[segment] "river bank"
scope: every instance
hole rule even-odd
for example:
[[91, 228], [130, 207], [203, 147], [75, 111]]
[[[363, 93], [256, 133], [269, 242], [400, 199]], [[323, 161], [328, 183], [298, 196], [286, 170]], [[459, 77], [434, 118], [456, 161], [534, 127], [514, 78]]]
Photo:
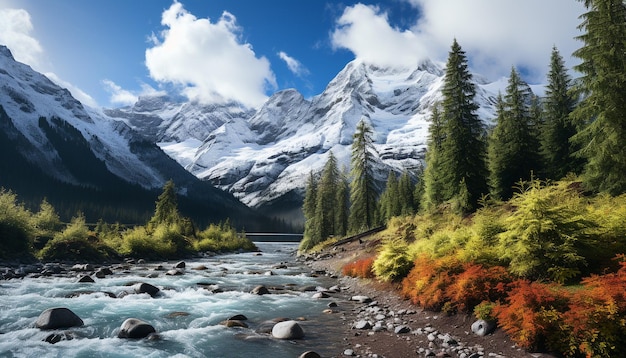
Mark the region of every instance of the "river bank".
[[472, 316], [461, 314], [449, 316], [442, 313], [429, 312], [422, 310], [400, 296], [396, 287], [372, 280], [341, 277], [341, 268], [347, 263], [374, 254], [377, 249], [376, 243], [359, 240], [327, 249], [310, 256], [305, 255], [299, 258], [314, 271], [325, 272], [330, 276], [337, 277], [346, 297], [357, 296], [369, 297], [373, 302], [360, 304], [349, 310], [341, 310], [336, 312], [340, 317], [338, 321], [343, 332], [342, 345], [342, 352], [338, 352], [337, 356], [377, 357], [397, 358], [410, 357], [458, 357], [463, 358], [496, 357], [519, 358], [517, 357], [547, 358], [553, 356], [543, 353], [530, 353], [515, 346], [502, 330], [497, 329], [491, 334], [484, 336], [478, 336], [472, 333], [471, 326], [475, 320]]

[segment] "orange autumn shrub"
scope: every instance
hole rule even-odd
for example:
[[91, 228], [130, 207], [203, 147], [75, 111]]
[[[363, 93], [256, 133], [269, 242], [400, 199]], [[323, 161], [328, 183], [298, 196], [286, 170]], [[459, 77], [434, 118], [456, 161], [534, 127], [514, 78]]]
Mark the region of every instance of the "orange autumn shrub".
[[[568, 354], [575, 355], [579, 353], [588, 357], [621, 357], [626, 356], [626, 262], [622, 261], [620, 271], [603, 275], [594, 275], [583, 280], [583, 288], [572, 295], [569, 311], [564, 314], [564, 322], [570, 330], [570, 344]], [[624, 259], [623, 255], [619, 258]]]
[[365, 278], [371, 278], [375, 277], [372, 268], [376, 257], [368, 257], [349, 263], [343, 266], [342, 271], [343, 275], [352, 277]]
[[507, 284], [511, 282], [512, 278], [505, 268], [501, 266], [485, 267], [482, 265], [471, 263], [467, 263], [463, 265], [462, 271], [455, 276], [451, 283], [446, 289], [445, 293], [451, 305], [455, 310], [463, 312], [472, 312], [475, 306], [484, 301], [491, 302], [497, 302], [506, 298], [507, 288]]
[[510, 284], [510, 291], [505, 303], [495, 306], [494, 312], [500, 326], [511, 338], [517, 345], [523, 348], [543, 350], [552, 348], [550, 342], [560, 341], [562, 330], [559, 326], [559, 322], [562, 321], [562, 313], [567, 310], [568, 299], [557, 284], [546, 284], [524, 280], [518, 280]]

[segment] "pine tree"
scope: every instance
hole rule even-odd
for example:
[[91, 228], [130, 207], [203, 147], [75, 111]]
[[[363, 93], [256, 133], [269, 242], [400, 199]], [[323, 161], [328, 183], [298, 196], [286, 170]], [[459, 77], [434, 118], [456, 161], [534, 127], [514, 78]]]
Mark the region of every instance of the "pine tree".
[[623, 0], [583, 0], [588, 11], [580, 17], [583, 21], [579, 27], [584, 32], [579, 38], [585, 44], [573, 54], [583, 61], [575, 69], [582, 74], [577, 91], [583, 98], [572, 114], [580, 127], [579, 133], [574, 136], [574, 140], [581, 148], [578, 154], [587, 160], [583, 173], [583, 179], [591, 189], [615, 195], [626, 192], [626, 39], [626, 5]]
[[576, 133], [576, 128], [569, 117], [575, 106], [575, 101], [571, 93], [572, 81], [565, 67], [563, 59], [555, 46], [552, 51], [543, 111], [543, 122], [541, 126], [541, 154], [543, 159], [545, 176], [550, 179], [561, 179], [569, 173], [580, 171], [580, 160], [572, 156], [574, 149], [569, 139]]
[[153, 229], [160, 224], [172, 224], [180, 221], [180, 215], [178, 211], [177, 200], [176, 196], [175, 185], [173, 181], [169, 179], [163, 187], [163, 192], [159, 195], [156, 204], [154, 216], [150, 220], [148, 226]]
[[350, 204], [349, 228], [351, 232], [357, 232], [364, 229], [372, 228], [377, 222], [377, 193], [374, 180], [374, 164], [376, 153], [373, 143], [373, 129], [362, 119], [358, 124], [353, 139], [351, 159], [351, 174], [352, 180], [350, 184]]
[[305, 220], [305, 225], [304, 232], [303, 236], [311, 239], [315, 241], [320, 241], [320, 238], [312, 236], [316, 233], [315, 229], [316, 225], [315, 218], [317, 199], [317, 187], [318, 183], [316, 178], [312, 171], [311, 171], [307, 182], [304, 200], [302, 209]]
[[444, 181], [439, 169], [441, 166], [441, 146], [444, 139], [443, 125], [438, 103], [435, 104], [431, 114], [431, 123], [429, 127], [429, 137], [427, 145], [428, 149], [425, 160], [426, 164], [423, 173], [423, 180], [421, 180], [423, 188], [423, 196], [421, 200], [421, 209], [431, 210], [444, 201]]
[[345, 236], [348, 232], [349, 210], [349, 185], [347, 176], [344, 169], [344, 172], [341, 172], [339, 176], [337, 186], [335, 203], [336, 207], [335, 216], [335, 235], [341, 237]]
[[513, 194], [513, 188], [516, 183], [531, 179], [533, 173], [539, 166], [539, 155], [538, 140], [535, 135], [532, 118], [529, 111], [532, 93], [529, 87], [520, 77], [516, 70], [512, 68], [504, 100], [500, 94], [496, 105], [497, 117], [497, 123], [490, 137], [488, 152], [489, 162], [491, 194], [495, 197], [505, 200], [509, 199]]
[[385, 189], [381, 195], [379, 203], [380, 207], [380, 213], [384, 221], [386, 221], [395, 216], [400, 215], [401, 211], [401, 206], [399, 192], [398, 181], [394, 170], [390, 170], [388, 175]]
[[415, 214], [415, 207], [413, 197], [413, 187], [411, 179], [409, 173], [405, 170], [401, 176], [398, 182], [398, 197], [400, 209], [400, 213], [399, 214], [404, 216], [411, 215]]
[[[449, 200], [459, 196], [462, 190], [467, 190], [468, 195], [464, 195], [469, 201], [466, 207], [473, 208], [477, 205], [478, 199], [488, 191], [487, 180], [485, 130], [482, 122], [475, 113], [479, 107], [474, 100], [476, 93], [475, 85], [472, 81], [472, 76], [468, 69], [467, 59], [465, 53], [455, 39], [448, 57], [442, 92], [443, 97], [442, 108], [442, 119], [444, 135], [441, 145], [441, 164], [439, 168], [443, 182], [443, 200]], [[464, 181], [465, 188], [461, 188]]]
[[321, 241], [312, 242], [316, 244], [328, 238], [336, 233], [337, 203], [337, 191], [339, 180], [339, 173], [336, 159], [331, 150], [325, 165], [318, 185], [315, 212], [315, 233], [314, 237]]

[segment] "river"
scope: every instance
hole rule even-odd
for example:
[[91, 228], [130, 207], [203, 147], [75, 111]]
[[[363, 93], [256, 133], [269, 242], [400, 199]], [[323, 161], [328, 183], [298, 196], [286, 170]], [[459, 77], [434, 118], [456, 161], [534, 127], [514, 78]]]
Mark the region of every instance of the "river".
[[[155, 268], [160, 264], [166, 269], [172, 268], [175, 262], [155, 263], [133, 265], [127, 270], [114, 270], [114, 274], [98, 279], [93, 283], [78, 283], [76, 275], [63, 275], [44, 277], [30, 277], [0, 281], [0, 356], [5, 357], [279, 357], [295, 357], [310, 349], [324, 356], [336, 355], [340, 348], [339, 316], [322, 313], [332, 299], [315, 299], [312, 292], [301, 291], [306, 286], [327, 287], [337, 283], [328, 277], [311, 275], [308, 268], [296, 262], [293, 254], [298, 243], [285, 243], [257, 242], [262, 254], [248, 253], [222, 255], [185, 261], [186, 265], [183, 276], [169, 276]], [[69, 329], [73, 339], [51, 344], [44, 341], [51, 332], [35, 328], [34, 323], [42, 311], [53, 307], [67, 307], [83, 319], [85, 326]], [[297, 341], [278, 340], [257, 331], [266, 321], [280, 317], [305, 319], [299, 322], [305, 332], [305, 338]], [[116, 338], [123, 320], [133, 317], [153, 325], [160, 336], [158, 340], [135, 340]], [[160, 295], [154, 298], [146, 294], [129, 294], [121, 298], [111, 298], [104, 291], [118, 296], [134, 282], [145, 282], [160, 288]], [[228, 328], [218, 323], [237, 314], [246, 315], [248, 328]], [[257, 284], [269, 287], [272, 294], [258, 295], [249, 293]], [[206, 288], [219, 286], [223, 292], [214, 293]], [[86, 290], [92, 294], [72, 295]], [[206, 266], [205, 270], [193, 270], [201, 265]]]

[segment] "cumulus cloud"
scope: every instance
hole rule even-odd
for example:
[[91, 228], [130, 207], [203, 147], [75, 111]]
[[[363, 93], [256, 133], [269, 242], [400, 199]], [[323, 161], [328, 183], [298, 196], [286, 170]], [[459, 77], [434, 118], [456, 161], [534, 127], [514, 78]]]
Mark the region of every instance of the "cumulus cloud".
[[[556, 46], [567, 61], [567, 65], [571, 67], [576, 63], [569, 57], [581, 44], [574, 38], [580, 34], [577, 28], [580, 22], [578, 17], [586, 10], [581, 2], [568, 0], [535, 0], [513, 1], [489, 0], [406, 0], [411, 2], [419, 13], [419, 18], [416, 24], [404, 30], [392, 27], [386, 14], [376, 7], [357, 5], [346, 8], [342, 16], [338, 19], [336, 28], [332, 34], [332, 43], [338, 48], [345, 48], [353, 52], [356, 57], [376, 63], [403, 65], [410, 61], [410, 54], [414, 55], [414, 61], [426, 56], [434, 60], [445, 61], [452, 42], [455, 37], [469, 56], [473, 70], [494, 79], [509, 74], [511, 66], [522, 68], [530, 81], [542, 81], [547, 71], [552, 47]], [[388, 53], [383, 59], [376, 53]]]
[[6, 8], [0, 10], [0, 44], [6, 45], [11, 51], [16, 60], [30, 65], [34, 67], [39, 67], [43, 49], [38, 40], [31, 35], [33, 28], [30, 15], [26, 10], [20, 9], [12, 9]]
[[234, 100], [255, 108], [267, 99], [266, 90], [276, 88], [276, 81], [268, 60], [264, 57], [257, 57], [250, 44], [240, 41], [240, 29], [234, 16], [225, 11], [217, 22], [212, 22], [207, 18], [197, 18], [186, 10], [181, 3], [175, 1], [169, 8], [163, 12], [161, 24], [168, 28], [150, 38], [155, 46], [146, 50], [146, 65], [152, 78], [157, 81], [176, 84], [183, 87], [183, 92], [189, 99], [209, 103], [221, 103]]
[[404, 67], [415, 66], [421, 60], [428, 56], [427, 48], [414, 32], [407, 30], [403, 31], [390, 25], [387, 14], [380, 11], [379, 7], [357, 4], [345, 9], [342, 15], [336, 22], [337, 26], [331, 35], [332, 45], [336, 48], [346, 48], [353, 52], [357, 58], [365, 62], [383, 66], [400, 66]]
[[278, 54], [279, 58], [283, 60], [286, 64], [289, 70], [294, 74], [301, 77], [306, 75], [309, 73], [307, 69], [303, 66], [301, 62], [290, 56], [286, 53], [282, 51], [281, 50]]

